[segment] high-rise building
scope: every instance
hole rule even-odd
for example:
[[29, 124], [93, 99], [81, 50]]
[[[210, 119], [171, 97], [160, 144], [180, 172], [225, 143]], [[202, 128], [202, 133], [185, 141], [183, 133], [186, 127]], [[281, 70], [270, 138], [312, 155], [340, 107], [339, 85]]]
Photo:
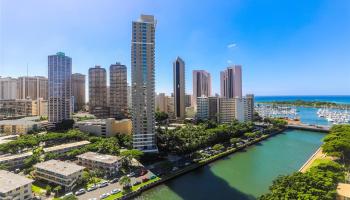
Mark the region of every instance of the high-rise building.
[[174, 110], [175, 108], [174, 103], [175, 105], [175, 100], [174, 96], [167, 96], [167, 106], [168, 104], [167, 111], [168, 115], [170, 119], [176, 118], [175, 117], [175, 110]]
[[25, 77], [20, 77], [18, 78], [17, 87], [17, 95], [18, 99], [28, 99], [37, 100], [38, 98], [42, 98], [45, 100], [49, 99], [48, 98], [48, 80], [46, 77], [38, 76], [31, 77], [27, 76], [23, 76]]
[[48, 118], [50, 124], [54, 124], [59, 123], [66, 119], [71, 119], [71, 98], [72, 94], [71, 89], [72, 60], [72, 59], [61, 52], [59, 52], [55, 55], [48, 56], [48, 80], [49, 84], [48, 101]]
[[209, 73], [204, 70], [193, 70], [193, 90], [192, 107], [193, 105], [196, 110], [196, 101], [198, 97], [202, 97], [203, 96], [207, 97], [211, 96], [211, 78], [210, 73]]
[[175, 118], [180, 119], [184, 119], [185, 117], [185, 64], [183, 60], [179, 57], [177, 57], [173, 64], [173, 76], [174, 98], [174, 112]]
[[191, 106], [192, 100], [192, 95], [188, 94], [186, 94], [185, 97], [185, 107], [191, 107], [192, 105]]
[[202, 97], [197, 97], [197, 108], [196, 119], [199, 120], [207, 120], [209, 117], [209, 101], [208, 97], [207, 97], [203, 95]]
[[244, 99], [244, 111], [245, 121], [253, 121], [254, 113], [254, 95], [252, 94], [247, 94], [245, 98]]
[[17, 79], [9, 77], [3, 77], [5, 78], [0, 77], [0, 100], [6, 99], [17, 99]]
[[242, 70], [240, 65], [234, 65], [229, 67], [225, 70], [220, 73], [220, 81], [221, 93], [221, 97], [230, 98], [236, 98], [234, 97], [242, 98]]
[[101, 66], [96, 66], [94, 67], [89, 69], [89, 112], [94, 115], [98, 118], [107, 118], [109, 114], [108, 112], [107, 101], [107, 78], [106, 71], [105, 69], [100, 67]]
[[209, 97], [208, 100], [208, 119], [213, 121], [217, 122], [218, 114], [218, 110], [219, 98], [217, 97]]
[[132, 106], [132, 92], [131, 87], [129, 84], [127, 87], [127, 98], [128, 110], [130, 110]]
[[155, 132], [155, 64], [155, 35], [156, 21], [152, 15], [141, 15], [138, 20], [132, 22], [132, 33], [131, 56], [131, 75], [132, 81], [131, 85], [132, 89], [132, 111], [133, 133], [133, 148], [148, 152], [157, 152]]
[[72, 74], [72, 94], [74, 102], [74, 111], [77, 111], [82, 110], [85, 104], [85, 75], [79, 73], [76, 73]]
[[109, 87], [110, 93], [109, 105], [110, 109], [110, 117], [118, 119], [122, 119], [126, 117], [128, 109], [127, 104], [127, 69], [125, 65], [121, 65], [120, 63], [115, 63], [117, 64], [112, 64], [110, 67], [110, 89]]
[[160, 93], [156, 95], [155, 100], [155, 108], [157, 112], [167, 112], [168, 106], [168, 100], [166, 95], [164, 94], [166, 93]]

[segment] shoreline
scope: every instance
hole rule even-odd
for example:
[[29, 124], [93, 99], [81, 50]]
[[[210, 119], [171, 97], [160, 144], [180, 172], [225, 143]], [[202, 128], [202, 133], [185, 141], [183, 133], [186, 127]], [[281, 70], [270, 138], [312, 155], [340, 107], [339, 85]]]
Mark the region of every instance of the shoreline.
[[319, 147], [314, 154], [312, 154], [309, 158], [301, 167], [298, 171], [304, 173], [307, 171], [315, 160], [324, 156], [324, 155], [322, 151], [322, 147]]
[[161, 179], [143, 187], [139, 188], [139, 190], [129, 193], [121, 197], [115, 199], [122, 200], [128, 200], [136, 197], [140, 195], [144, 192], [150, 189], [166, 182], [170, 180], [178, 177], [183, 175], [214, 162], [241, 150], [242, 150], [255, 144], [277, 135], [289, 129], [287, 127], [283, 129], [274, 133], [268, 135], [264, 135], [261, 137], [247, 143], [242, 146], [228, 150], [226, 151], [213, 156], [210, 158], [200, 161], [197, 163], [192, 164], [173, 173], [168, 175], [163, 176], [165, 177], [160, 177]]

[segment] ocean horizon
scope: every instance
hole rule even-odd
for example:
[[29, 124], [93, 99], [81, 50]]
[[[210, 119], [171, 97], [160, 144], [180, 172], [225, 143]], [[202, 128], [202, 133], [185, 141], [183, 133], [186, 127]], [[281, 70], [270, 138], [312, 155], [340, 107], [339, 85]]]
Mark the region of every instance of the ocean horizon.
[[279, 96], [275, 95], [270, 95], [272, 96], [255, 96], [255, 101], [258, 102], [264, 102], [283, 101], [293, 101], [297, 100], [310, 101], [319, 101], [336, 103], [341, 104], [350, 104], [350, 95], [283, 95]]

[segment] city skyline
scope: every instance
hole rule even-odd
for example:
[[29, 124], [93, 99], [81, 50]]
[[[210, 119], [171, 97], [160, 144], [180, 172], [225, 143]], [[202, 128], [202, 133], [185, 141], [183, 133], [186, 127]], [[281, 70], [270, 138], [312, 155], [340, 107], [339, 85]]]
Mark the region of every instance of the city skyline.
[[[130, 22], [140, 14], [151, 14], [158, 18], [158, 26], [156, 52], [156, 93], [164, 92], [170, 94], [172, 90], [172, 62], [178, 55], [186, 61], [186, 82], [191, 83], [192, 70], [199, 69], [207, 70], [212, 76], [213, 94], [220, 93], [220, 72], [232, 64], [242, 65], [244, 70], [243, 81], [243, 94], [252, 93], [259, 95], [329, 95], [333, 94], [344, 95], [350, 93], [346, 76], [350, 71], [348, 64], [350, 60], [346, 54], [350, 47], [347, 37], [350, 31], [349, 9], [350, 3], [344, 0], [335, 5], [326, 1], [307, 2], [300, 5], [296, 2], [281, 2], [275, 1], [260, 3], [233, 1], [218, 5], [205, 1], [200, 5], [190, 2], [172, 4], [168, 2], [155, 1], [154, 5], [147, 5], [146, 0], [137, 4], [114, 1], [82, 3], [78, 2], [69, 2], [63, 11], [67, 16], [55, 17], [54, 7], [59, 5], [61, 1], [46, 2], [38, 0], [20, 7], [16, 6], [16, 1], [1, 1], [2, 14], [1, 21], [0, 76], [25, 76], [28, 63], [30, 76], [47, 76], [46, 56], [62, 50], [73, 59], [73, 73], [88, 74], [88, 68], [98, 65], [106, 68], [117, 60], [126, 64], [128, 71], [128, 83], [130, 83], [130, 44], [131, 36]], [[51, 19], [56, 24], [66, 24], [68, 30], [59, 30], [48, 23]], [[179, 18], [170, 15], [172, 9], [182, 10], [183, 15]], [[92, 11], [108, 13], [111, 15], [89, 16]], [[211, 9], [220, 10], [221, 14], [215, 11], [209, 19], [206, 15]], [[197, 5], [200, 9], [193, 15], [193, 7]], [[186, 93], [192, 93], [192, 87], [186, 86]], [[107, 12], [117, 7], [119, 12]], [[15, 16], [10, 14], [15, 10], [20, 14]], [[178, 28], [174, 31], [172, 24], [177, 24]], [[79, 27], [72, 32], [68, 29]], [[296, 12], [287, 12], [293, 8]], [[45, 27], [46, 32], [39, 31]], [[41, 17], [44, 12], [45, 19]]]

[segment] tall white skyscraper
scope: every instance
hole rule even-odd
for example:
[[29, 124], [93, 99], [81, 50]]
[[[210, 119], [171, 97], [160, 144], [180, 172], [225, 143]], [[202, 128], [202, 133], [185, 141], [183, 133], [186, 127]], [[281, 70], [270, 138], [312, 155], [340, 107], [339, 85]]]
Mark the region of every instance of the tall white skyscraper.
[[71, 88], [72, 61], [72, 59], [61, 52], [59, 52], [55, 55], [48, 56], [48, 80], [49, 84], [48, 107], [48, 118], [50, 124], [54, 124], [59, 123], [66, 119], [71, 119], [71, 99], [72, 95]]
[[175, 118], [182, 119], [186, 118], [185, 117], [185, 62], [179, 57], [177, 57], [173, 64], [173, 76], [174, 98], [174, 110]]
[[240, 65], [234, 65], [229, 67], [225, 70], [220, 73], [220, 77], [221, 97], [232, 98], [233, 98], [237, 97], [242, 98], [242, 70]]
[[132, 89], [132, 115], [133, 137], [133, 148], [148, 152], [157, 152], [155, 133], [155, 35], [156, 21], [152, 15], [141, 15], [138, 20], [132, 22], [132, 33], [131, 56], [131, 77], [132, 81], [131, 85]]

